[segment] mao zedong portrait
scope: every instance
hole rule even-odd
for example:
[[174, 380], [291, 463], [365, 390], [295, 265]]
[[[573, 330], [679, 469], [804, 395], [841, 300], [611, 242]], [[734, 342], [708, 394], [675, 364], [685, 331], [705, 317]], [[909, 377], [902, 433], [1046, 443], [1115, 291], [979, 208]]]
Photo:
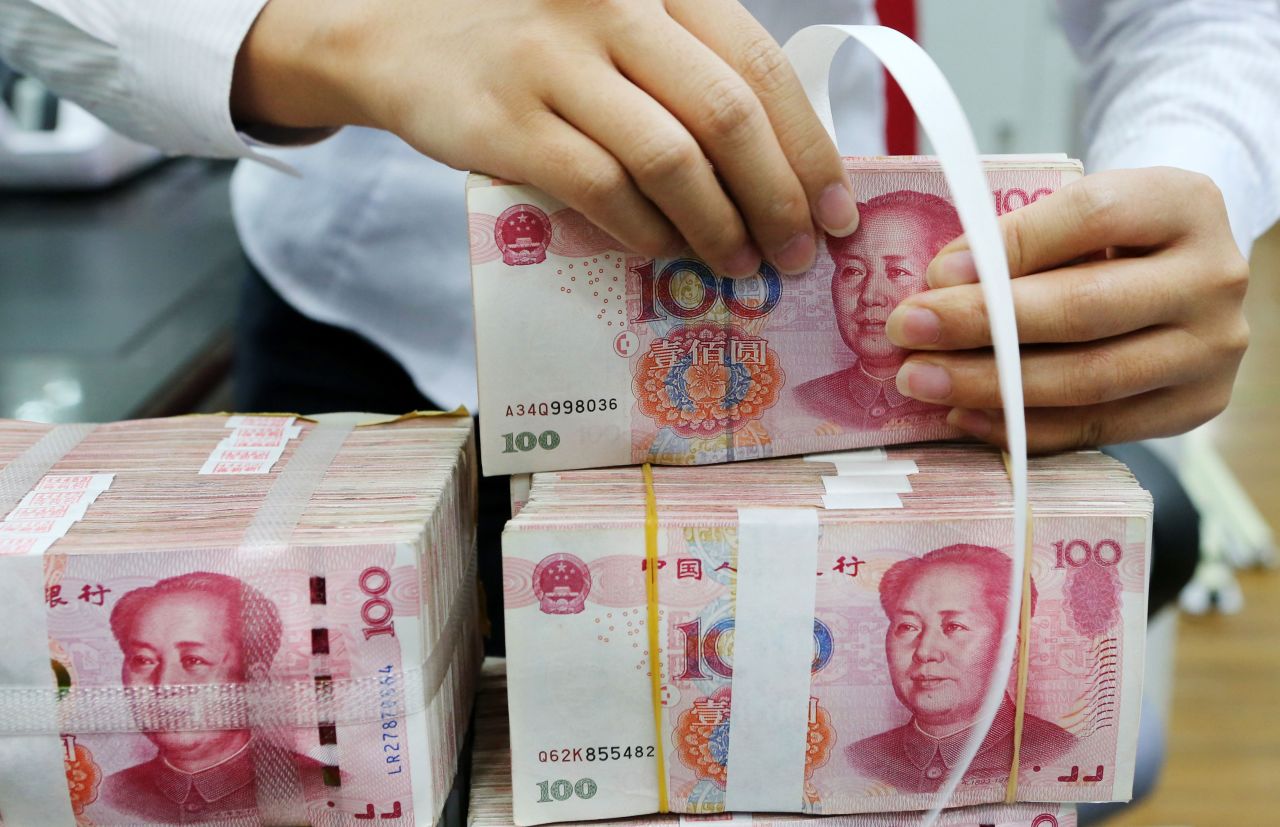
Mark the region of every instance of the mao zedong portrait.
[[[111, 630], [124, 654], [121, 679], [126, 686], [139, 687], [202, 684], [227, 684], [264, 681], [281, 642], [282, 624], [276, 605], [258, 590], [231, 576], [196, 571], [127, 592], [113, 609], [110, 620]], [[297, 791], [322, 796], [323, 764], [254, 735], [250, 729], [184, 731], [173, 723], [183, 717], [179, 711], [150, 710], [135, 701], [134, 716], [156, 749], [154, 758], [112, 774], [104, 781], [104, 803], [148, 823], [186, 823], [253, 812], [257, 808], [256, 783], [277, 783], [283, 774]]]
[[898, 392], [894, 379], [905, 358], [906, 352], [890, 343], [884, 327], [891, 312], [903, 298], [926, 289], [926, 269], [939, 250], [962, 233], [955, 207], [941, 197], [905, 189], [880, 195], [859, 206], [861, 219], [858, 229], [848, 238], [827, 237], [827, 246], [834, 264], [831, 293], [840, 338], [856, 359], [852, 365], [797, 386], [796, 399], [809, 414], [858, 430], [904, 427], [929, 417], [943, 419], [945, 409], [909, 398]]
[[[880, 585], [880, 601], [889, 621], [885, 644], [890, 677], [896, 696], [912, 717], [906, 724], [847, 746], [847, 760], [864, 776], [886, 782], [904, 792], [936, 792], [965, 748], [993, 673], [1006, 608], [1012, 563], [1009, 557], [993, 548], [958, 543], [898, 562], [887, 571]], [[1007, 694], [964, 780], [992, 780], [1004, 782], [1011, 768], [1015, 711]], [[1050, 763], [1070, 750], [1077, 740], [1067, 730], [1034, 715], [1025, 713], [1019, 763], [1024, 769]], [[1031, 606], [1034, 613], [1037, 592], [1031, 583]]]

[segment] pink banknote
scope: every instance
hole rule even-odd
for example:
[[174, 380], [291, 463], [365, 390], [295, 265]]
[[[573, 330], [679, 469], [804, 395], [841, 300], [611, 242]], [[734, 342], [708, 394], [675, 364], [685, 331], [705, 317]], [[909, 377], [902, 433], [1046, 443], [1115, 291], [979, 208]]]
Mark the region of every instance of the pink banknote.
[[[0, 617], [0, 823], [17, 827], [159, 827], [172, 824], [273, 825], [435, 824], [451, 787], [480, 655], [474, 592], [473, 438], [469, 418], [412, 416], [396, 419], [340, 414], [321, 418], [199, 416], [93, 425], [50, 426], [0, 420], [0, 539]], [[262, 440], [282, 449], [251, 473], [220, 473], [217, 455]], [[19, 543], [34, 536], [36, 550]]]
[[[925, 271], [938, 250], [962, 232], [941, 171], [932, 158], [847, 160], [860, 205], [861, 225], [851, 237], [822, 242], [816, 267], [800, 277], [783, 277], [767, 263], [753, 279], [727, 279], [693, 256], [653, 260], [628, 253], [612, 238], [535, 189], [473, 176], [468, 192], [477, 337], [484, 473], [491, 474], [638, 463], [698, 464], [935, 439], [955, 434], [945, 423], [945, 409], [900, 395], [893, 380], [906, 354], [886, 339], [885, 320], [903, 298], [926, 288]], [[1082, 174], [1077, 161], [994, 159], [987, 167], [995, 209], [1002, 214], [1055, 192]]]
[[[870, 518], [819, 511], [810, 677], [807, 684], [808, 726], [802, 776], [782, 809], [827, 814], [929, 808], [969, 740], [980, 704], [992, 679], [1007, 683], [1007, 696], [951, 804], [968, 805], [1003, 801], [1013, 766], [1016, 675], [993, 669], [1010, 576], [1011, 520], [974, 514], [957, 503], [949, 514]], [[658, 793], [653, 704], [650, 695], [643, 525], [604, 516], [575, 525], [550, 520], [507, 530], [504, 547], [515, 806], [518, 824], [655, 812]], [[1128, 799], [1132, 780], [1144, 642], [1149, 514], [1141, 506], [1129, 515], [1103, 507], [1086, 514], [1037, 508], [1034, 523], [1028, 681], [1017, 772], [1017, 800], [1061, 802]], [[789, 573], [784, 562], [753, 574], [766, 582], [762, 603], [743, 605], [737, 520], [699, 522], [691, 516], [660, 529], [659, 569], [663, 772], [673, 812], [711, 812], [738, 808], [726, 799], [738, 761], [754, 762], [750, 754], [730, 760], [737, 688], [735, 628], [746, 611], [767, 619], [793, 609], [783, 585], [770, 597], [768, 580]], [[784, 561], [793, 541], [775, 542]], [[784, 641], [755, 641], [752, 646], [790, 646]], [[564, 797], [545, 785], [568, 782]], [[796, 704], [779, 696], [769, 704]]]
[[[430, 823], [415, 821], [413, 771], [429, 771], [426, 744], [412, 744], [415, 723], [404, 713], [406, 656], [390, 622], [419, 615], [419, 574], [414, 566], [396, 565], [394, 547], [291, 548], [254, 573], [239, 565], [233, 550], [159, 554], [46, 556], [48, 642], [70, 721], [62, 736], [73, 810], [87, 824], [114, 825], [262, 819], [262, 823], [338, 823], [357, 814], [395, 815], [397, 824]], [[363, 682], [366, 709], [325, 710], [327, 691]], [[95, 688], [121, 702], [109, 719], [76, 710]], [[217, 693], [200, 693], [206, 685], [217, 685]], [[77, 719], [92, 731], [76, 730]]]
[[[499, 659], [488, 659], [485, 664], [477, 705], [468, 820], [470, 827], [509, 827], [513, 824], [510, 743], [507, 710], [506, 663]], [[1059, 803], [1018, 803], [1010, 805], [999, 804], [943, 810], [934, 827], [1076, 827], [1077, 822], [1074, 805]], [[804, 827], [812, 822], [809, 817], [795, 814], [765, 813], [730, 813], [690, 815], [668, 813], [592, 822], [595, 827], [693, 827]], [[922, 817], [917, 813], [876, 813], [824, 817], [824, 827], [918, 827]]]

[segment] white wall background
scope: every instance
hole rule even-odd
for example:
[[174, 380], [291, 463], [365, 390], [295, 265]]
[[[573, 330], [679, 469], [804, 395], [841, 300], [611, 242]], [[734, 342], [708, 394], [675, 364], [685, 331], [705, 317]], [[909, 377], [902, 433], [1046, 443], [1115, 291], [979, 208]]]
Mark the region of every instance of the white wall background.
[[[918, 38], [951, 82], [972, 123], [981, 153], [1020, 153], [1063, 152], [1079, 158], [1083, 150], [1077, 127], [1083, 101], [1078, 90], [1079, 66], [1056, 20], [1056, 2], [1045, 0], [918, 0], [919, 27]], [[922, 151], [930, 151], [922, 140]]]

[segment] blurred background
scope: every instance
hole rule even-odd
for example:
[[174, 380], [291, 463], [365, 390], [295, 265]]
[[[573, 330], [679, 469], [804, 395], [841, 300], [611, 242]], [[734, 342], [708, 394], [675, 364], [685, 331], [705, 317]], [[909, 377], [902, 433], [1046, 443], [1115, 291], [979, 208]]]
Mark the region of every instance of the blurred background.
[[[0, 417], [56, 422], [99, 421], [229, 409], [238, 291], [246, 266], [232, 226], [227, 189], [230, 163], [168, 158], [111, 132], [78, 107], [50, 96], [37, 81], [0, 68]], [[1270, 526], [1280, 521], [1280, 415], [1280, 374], [1267, 366], [1280, 357], [1280, 231], [1274, 230], [1255, 249], [1248, 309], [1254, 335], [1230, 408], [1209, 426], [1158, 448], [1202, 512], [1201, 565], [1176, 610], [1154, 621], [1147, 686], [1165, 721], [1164, 767], [1153, 794], [1109, 822], [1119, 825], [1266, 825], [1280, 822], [1280, 719], [1273, 710], [1280, 674], [1280, 587]], [[922, 41], [955, 86], [984, 152], [1083, 152], [1076, 127], [1082, 107], [1078, 68], [1046, 1], [921, 0], [880, 4], [883, 20]], [[887, 130], [891, 152], [925, 152], [905, 101], [891, 89]]]

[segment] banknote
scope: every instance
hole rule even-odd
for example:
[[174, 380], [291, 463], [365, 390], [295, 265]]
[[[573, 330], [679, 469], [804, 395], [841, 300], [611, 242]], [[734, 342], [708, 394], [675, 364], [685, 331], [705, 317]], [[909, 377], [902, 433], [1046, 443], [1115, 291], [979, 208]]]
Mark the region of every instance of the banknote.
[[[1013, 539], [1008, 483], [997, 454], [979, 448], [911, 446], [875, 462], [906, 470], [910, 490], [889, 508], [879, 499], [824, 509], [825, 479], [877, 479], [874, 469], [855, 470], [834, 461], [770, 460], [739, 465], [665, 469], [655, 482], [657, 555], [647, 559], [644, 489], [637, 469], [534, 474], [527, 502], [504, 534], [504, 583], [508, 639], [514, 811], [517, 824], [649, 814], [658, 810], [660, 772], [672, 812], [715, 814], [752, 797], [737, 778], [755, 778], [794, 743], [796, 760], [780, 768], [781, 804], [767, 809], [828, 815], [929, 808], [973, 735], [977, 712], [992, 681], [1007, 685], [1006, 697], [950, 803], [970, 806], [1004, 801], [1014, 764], [1014, 730], [1018, 727], [1017, 800], [1064, 802], [1127, 799], [1131, 793], [1144, 644], [1151, 501], [1119, 464], [1096, 452], [1040, 459], [1033, 464], [1029, 623], [1017, 631], [1027, 642], [1025, 699], [1019, 708], [1016, 673], [994, 663], [1008, 599]], [[656, 743], [645, 576], [656, 564], [660, 702]], [[772, 674], [799, 651], [798, 677]], [[756, 754], [734, 739], [761, 736]], [[754, 666], [746, 676], [738, 667], [751, 652]], [[795, 725], [760, 724], [778, 714]], [[809, 608], [794, 618], [806, 588]], [[773, 787], [772, 771], [753, 784]]]
[[[581, 216], [535, 189], [472, 175], [468, 188], [484, 473], [493, 474], [640, 463], [699, 464], [954, 437], [945, 420], [946, 409], [902, 396], [893, 381], [906, 354], [887, 340], [884, 322], [902, 298], [925, 289], [925, 270], [939, 249], [962, 233], [942, 172], [932, 158], [847, 159], [847, 169], [860, 200], [861, 227], [848, 239], [825, 238], [811, 272], [786, 278], [766, 263], [752, 279], [725, 279], [692, 254], [657, 260], [631, 254]], [[1081, 175], [1080, 164], [1061, 157], [993, 159], [986, 167], [996, 212], [1008, 212], [1055, 192]]]
[[[485, 660], [477, 702], [468, 827], [513, 827], [510, 740], [507, 706], [506, 666], [504, 659], [490, 658]], [[988, 805], [944, 810], [936, 823], [940, 827], [1074, 827], [1077, 823], [1073, 804], [1026, 803], [1010, 805]], [[657, 814], [595, 823], [612, 827], [688, 827], [705, 824], [715, 827], [785, 827], [813, 824], [810, 817], [772, 813], [723, 813], [708, 815]], [[876, 813], [825, 817], [822, 823], [827, 827], [917, 827], [920, 814]]]
[[[0, 525], [44, 526], [32, 509], [73, 506], [68, 522], [51, 525], [38, 552], [0, 553], [0, 616], [8, 636], [0, 640], [0, 820], [9, 825], [274, 825], [435, 824], [453, 779], [481, 655], [474, 588], [474, 464], [470, 419], [407, 419], [354, 428], [312, 422], [240, 425], [220, 416], [58, 427], [0, 422]], [[274, 441], [280, 450], [254, 468], [219, 469], [228, 441]], [[48, 468], [11, 510], [15, 482], [43, 462]]]

